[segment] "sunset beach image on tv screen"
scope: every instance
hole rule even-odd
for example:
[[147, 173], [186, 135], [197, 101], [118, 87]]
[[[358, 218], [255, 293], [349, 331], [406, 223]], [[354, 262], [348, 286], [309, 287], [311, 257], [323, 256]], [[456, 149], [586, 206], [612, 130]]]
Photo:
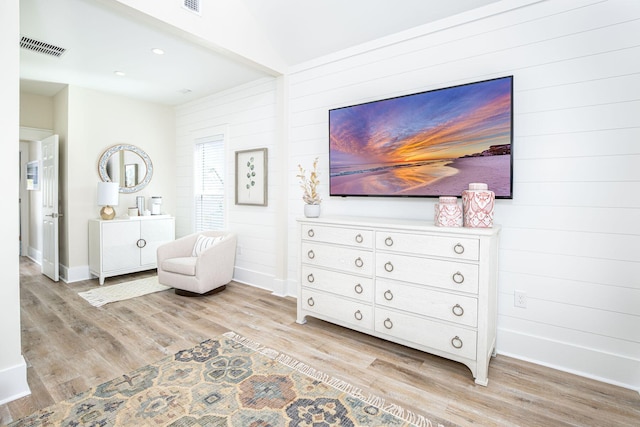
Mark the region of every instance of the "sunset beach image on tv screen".
[[485, 182], [498, 198], [512, 198], [512, 76], [490, 80], [330, 110], [329, 117], [330, 151], [330, 195], [335, 196], [403, 196], [412, 197], [460, 196], [470, 183]]

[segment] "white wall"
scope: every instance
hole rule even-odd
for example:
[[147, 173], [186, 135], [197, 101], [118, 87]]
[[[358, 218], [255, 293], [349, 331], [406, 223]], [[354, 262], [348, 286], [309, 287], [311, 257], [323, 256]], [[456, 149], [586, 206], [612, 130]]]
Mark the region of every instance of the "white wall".
[[[125, 194], [121, 192], [116, 210], [118, 216], [127, 215], [127, 208], [136, 206], [135, 200], [136, 196], [145, 196], [147, 205], [151, 196], [163, 196], [163, 210], [173, 215], [175, 211], [176, 190], [175, 183], [175, 114], [172, 107], [135, 100], [88, 89], [73, 86], [68, 88], [67, 111], [64, 111], [64, 101], [57, 105], [56, 115], [67, 116], [68, 130], [61, 132], [61, 187], [65, 241], [61, 241], [61, 247], [66, 254], [63, 271], [66, 279], [72, 281], [88, 278], [88, 220], [100, 217], [96, 198], [97, 184], [100, 180], [97, 167], [99, 158], [106, 149], [117, 144], [132, 144], [144, 150], [150, 157], [154, 167], [153, 178], [146, 188], [136, 193]], [[66, 122], [63, 116], [60, 123]]]
[[3, 64], [0, 68], [0, 79], [3, 83], [0, 87], [0, 134], [2, 134], [3, 155], [0, 161], [0, 179], [3, 184], [0, 188], [0, 198], [3, 202], [3, 207], [0, 211], [0, 222], [2, 222], [2, 239], [0, 239], [0, 271], [2, 271], [2, 284], [0, 288], [0, 311], [2, 318], [0, 325], [0, 339], [2, 343], [0, 354], [0, 405], [30, 393], [26, 380], [26, 364], [21, 354], [18, 248], [19, 220], [18, 207], [19, 165], [19, 49], [17, 41], [19, 37], [19, 0], [0, 1], [0, 52], [3, 52]]
[[[297, 162], [309, 166], [317, 155], [320, 159], [324, 214], [375, 215], [433, 220], [433, 200], [335, 199], [328, 198], [328, 140], [327, 109], [505, 75], [514, 75], [514, 157], [514, 199], [497, 201], [495, 221], [503, 226], [500, 255], [498, 352], [640, 390], [640, 246], [640, 204], [636, 196], [640, 191], [640, 100], [640, 2], [625, 0], [569, 0], [541, 2], [489, 17], [462, 22], [465, 17], [482, 18], [468, 14], [422, 28], [424, 35], [401, 40], [396, 34], [385, 47], [380, 41], [361, 51], [299, 67], [290, 77], [290, 147], [289, 178], [290, 225], [302, 209], [295, 175]], [[289, 277], [296, 279], [297, 257], [295, 235], [289, 235]], [[527, 309], [514, 308], [514, 290], [527, 292]]]
[[[180, 237], [193, 232], [193, 150], [196, 139], [225, 132], [227, 149], [226, 156], [226, 213], [227, 229], [238, 234], [238, 247], [234, 279], [281, 293], [282, 275], [278, 273], [277, 246], [284, 235], [278, 232], [276, 213], [284, 200], [282, 186], [277, 184], [281, 179], [283, 170], [279, 167], [282, 150], [278, 141], [278, 119], [276, 115], [278, 103], [278, 81], [274, 78], [268, 78], [177, 107], [177, 187], [176, 234]], [[235, 205], [235, 152], [256, 148], [268, 148], [268, 206]]]

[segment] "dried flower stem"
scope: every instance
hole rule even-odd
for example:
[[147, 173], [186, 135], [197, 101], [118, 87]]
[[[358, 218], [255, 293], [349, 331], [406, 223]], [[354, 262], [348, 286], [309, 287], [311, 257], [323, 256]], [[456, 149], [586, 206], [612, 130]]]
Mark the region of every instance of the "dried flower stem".
[[300, 186], [303, 190], [303, 194], [302, 198], [306, 204], [316, 205], [321, 203], [321, 198], [317, 191], [317, 187], [320, 182], [318, 178], [317, 168], [318, 158], [315, 158], [313, 165], [313, 169], [310, 174], [309, 178], [307, 179], [305, 170], [300, 164], [298, 165], [299, 173], [297, 176], [300, 180]]

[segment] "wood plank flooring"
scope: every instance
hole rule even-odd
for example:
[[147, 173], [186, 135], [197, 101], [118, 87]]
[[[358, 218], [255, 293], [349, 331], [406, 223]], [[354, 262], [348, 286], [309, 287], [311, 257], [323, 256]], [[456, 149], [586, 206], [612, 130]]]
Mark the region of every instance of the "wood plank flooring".
[[[591, 380], [499, 355], [491, 361], [488, 387], [476, 386], [469, 370], [463, 365], [311, 318], [305, 325], [296, 324], [295, 299], [273, 296], [270, 292], [234, 282], [222, 293], [202, 298], [177, 297], [171, 290], [94, 308], [76, 294], [97, 286], [97, 279], [69, 284], [52, 282], [40, 274], [39, 267], [27, 259], [21, 259], [21, 308], [23, 353], [28, 364], [28, 378], [32, 395], [0, 407], [0, 424], [7, 423], [134, 369], [228, 331], [233, 331], [291, 356], [319, 370], [344, 380], [409, 410], [430, 416], [432, 420], [465, 426], [640, 426], [640, 395], [636, 392]], [[154, 271], [107, 279], [107, 285], [149, 276]]]

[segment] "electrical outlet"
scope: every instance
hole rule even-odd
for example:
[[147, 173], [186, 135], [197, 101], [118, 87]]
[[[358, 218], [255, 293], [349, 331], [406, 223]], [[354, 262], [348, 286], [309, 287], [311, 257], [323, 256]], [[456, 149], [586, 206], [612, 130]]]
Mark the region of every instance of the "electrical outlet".
[[514, 305], [515, 307], [526, 308], [527, 306], [527, 295], [525, 292], [521, 291], [515, 291], [514, 294]]

